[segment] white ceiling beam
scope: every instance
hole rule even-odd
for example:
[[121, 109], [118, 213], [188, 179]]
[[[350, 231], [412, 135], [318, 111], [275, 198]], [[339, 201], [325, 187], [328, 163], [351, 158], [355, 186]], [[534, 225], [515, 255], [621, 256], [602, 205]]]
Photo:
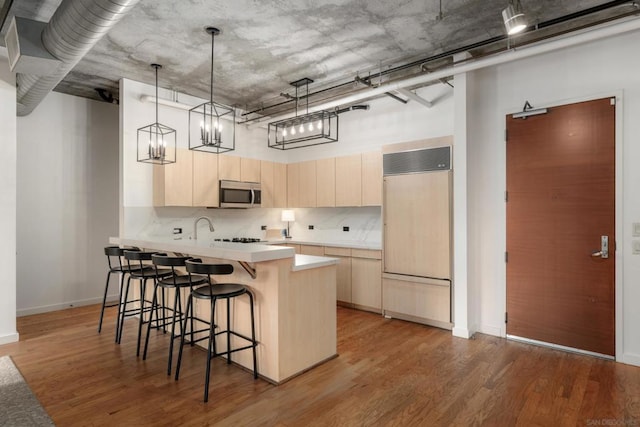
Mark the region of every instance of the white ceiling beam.
[[397, 90], [397, 92], [405, 96], [411, 100], [415, 101], [423, 105], [428, 108], [431, 108], [433, 105], [433, 103], [424, 98], [409, 90], [404, 88], [401, 88]]

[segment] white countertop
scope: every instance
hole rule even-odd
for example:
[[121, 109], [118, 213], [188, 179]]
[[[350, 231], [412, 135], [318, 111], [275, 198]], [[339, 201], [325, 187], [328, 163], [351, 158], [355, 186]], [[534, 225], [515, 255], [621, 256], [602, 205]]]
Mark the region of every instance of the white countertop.
[[334, 258], [321, 256], [317, 256], [296, 254], [295, 257], [294, 264], [292, 267], [292, 271], [297, 271], [321, 267], [337, 264], [341, 261], [337, 258]]
[[153, 250], [229, 260], [249, 262], [257, 262], [288, 258], [292, 258], [292, 271], [298, 271], [338, 264], [340, 260], [336, 258], [295, 254], [294, 248], [255, 243], [214, 242], [191, 240], [158, 239], [146, 240], [139, 238], [128, 238], [110, 237], [109, 242], [113, 244], [132, 246]]
[[295, 254], [294, 249], [289, 247], [249, 243], [217, 242], [212, 242], [205, 240], [200, 240], [182, 239], [178, 240], [170, 239], [155, 239], [129, 238], [112, 237], [108, 240], [112, 244], [131, 246], [154, 250], [185, 254], [186, 255], [199, 256], [237, 261], [252, 262], [256, 262], [267, 261], [286, 258], [293, 258]]
[[294, 238], [291, 239], [279, 239], [269, 240], [264, 243], [273, 245], [280, 244], [295, 244], [315, 246], [337, 247], [346, 248], [350, 248], [372, 250], [382, 250], [382, 243], [350, 242], [341, 242], [317, 241], [297, 240]]

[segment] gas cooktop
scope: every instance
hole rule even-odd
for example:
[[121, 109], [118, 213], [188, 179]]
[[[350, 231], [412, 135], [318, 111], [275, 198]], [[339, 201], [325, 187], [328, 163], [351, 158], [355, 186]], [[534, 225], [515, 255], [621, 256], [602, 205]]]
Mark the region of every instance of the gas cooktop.
[[214, 239], [214, 241], [230, 242], [241, 243], [255, 243], [264, 242], [264, 241], [258, 238], [237, 237], [233, 237], [235, 238]]

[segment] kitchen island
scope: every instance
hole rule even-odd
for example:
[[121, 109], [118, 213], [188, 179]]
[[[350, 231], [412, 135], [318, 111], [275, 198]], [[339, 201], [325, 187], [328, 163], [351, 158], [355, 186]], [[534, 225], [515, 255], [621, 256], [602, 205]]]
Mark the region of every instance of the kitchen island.
[[[235, 267], [232, 275], [217, 278], [221, 282], [234, 282], [246, 285], [254, 294], [255, 304], [258, 372], [261, 377], [275, 384], [279, 384], [337, 355], [336, 344], [336, 266], [339, 260], [334, 258], [295, 254], [293, 248], [250, 243], [214, 242], [190, 240], [122, 238], [112, 237], [110, 243], [125, 246], [136, 246], [144, 249], [192, 256], [202, 258], [203, 262], [230, 263]], [[233, 328], [246, 335], [250, 334], [248, 298], [238, 298], [233, 307]], [[250, 350], [232, 354], [234, 362], [251, 369], [252, 361]], [[209, 317], [209, 304], [196, 302], [195, 309], [197, 317], [205, 318]], [[222, 303], [216, 311], [216, 322], [224, 327], [226, 316], [225, 307]], [[218, 341], [219, 348], [224, 348], [224, 342]]]

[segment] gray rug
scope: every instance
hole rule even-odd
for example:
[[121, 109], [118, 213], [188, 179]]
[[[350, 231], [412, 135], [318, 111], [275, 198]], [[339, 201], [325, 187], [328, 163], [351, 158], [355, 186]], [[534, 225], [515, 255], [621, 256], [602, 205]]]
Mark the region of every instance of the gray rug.
[[55, 426], [54, 424], [29, 387], [9, 356], [0, 357], [0, 426], [5, 427]]

